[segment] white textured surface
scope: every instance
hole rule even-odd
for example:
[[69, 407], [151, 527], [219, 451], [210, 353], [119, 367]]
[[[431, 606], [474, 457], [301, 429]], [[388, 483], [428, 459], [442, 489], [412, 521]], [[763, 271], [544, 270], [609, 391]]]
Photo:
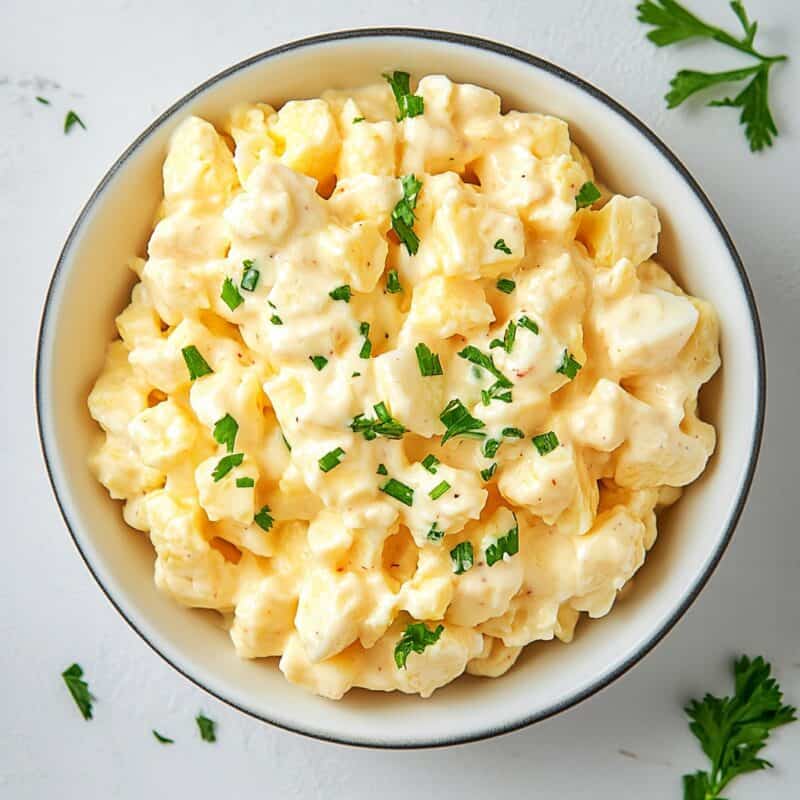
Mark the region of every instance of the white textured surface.
[[[284, 798], [478, 796], [502, 789], [525, 796], [679, 798], [679, 775], [704, 763], [682, 717], [681, 704], [691, 695], [728, 689], [727, 662], [734, 652], [764, 653], [773, 661], [789, 698], [800, 702], [800, 549], [794, 481], [800, 436], [797, 421], [798, 368], [796, 310], [800, 297], [796, 181], [800, 164], [797, 62], [774, 71], [773, 92], [781, 138], [766, 155], [751, 157], [729, 111], [692, 108], [666, 112], [661, 97], [670, 75], [679, 67], [729, 68], [740, 60], [716, 48], [693, 45], [659, 51], [645, 41], [629, 0], [403, 2], [234, 1], [130, 2], [3, 0], [0, 36], [0, 238], [4, 251], [3, 424], [1, 473], [6, 559], [0, 588], [1, 684], [0, 796], [18, 798], [259, 796]], [[90, 579], [64, 529], [44, 475], [33, 420], [32, 377], [36, 329], [47, 282], [66, 233], [97, 181], [117, 155], [156, 114], [199, 81], [242, 58], [292, 38], [338, 28], [385, 24], [457, 29], [508, 42], [558, 62], [607, 90], [655, 129], [685, 162], [710, 194], [738, 245], [756, 291], [767, 341], [769, 379], [767, 431], [757, 480], [731, 548], [698, 602], [670, 636], [638, 668], [600, 695], [555, 719], [493, 741], [429, 752], [368, 752], [315, 742], [254, 722], [210, 699], [171, 670], [123, 622]], [[800, 724], [778, 733], [767, 754], [778, 766], [770, 773], [742, 778], [729, 793], [733, 798], [789, 797], [800, 791]], [[800, 39], [800, 8], [785, 1], [749, 0], [748, 7], [761, 22], [760, 43], [766, 52], [781, 52]], [[81, 721], [57, 674], [75, 659], [84, 665], [98, 700], [92, 723]], [[192, 718], [200, 708], [219, 722], [219, 742], [212, 746], [199, 742]], [[73, 106], [90, 129], [61, 135], [63, 112]], [[694, 0], [693, 6], [721, 20], [727, 15], [723, 2]], [[154, 727], [178, 740], [173, 747], [160, 747], [148, 732]], [[52, 99], [51, 108], [34, 102], [36, 93]]]

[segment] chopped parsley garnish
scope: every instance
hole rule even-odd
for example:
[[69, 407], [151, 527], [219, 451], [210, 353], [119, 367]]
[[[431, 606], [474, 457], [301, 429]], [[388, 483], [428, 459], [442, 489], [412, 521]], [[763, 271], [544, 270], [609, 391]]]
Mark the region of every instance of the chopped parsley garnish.
[[481, 470], [480, 474], [483, 480], [487, 482], [493, 477], [496, 471], [497, 467], [497, 462], [493, 463], [487, 468]]
[[416, 345], [415, 350], [420, 372], [423, 377], [427, 377], [443, 375], [443, 371], [440, 361], [439, 355], [432, 352], [425, 343], [421, 342]]
[[481, 397], [483, 405], [488, 406], [493, 399], [508, 403], [512, 403], [512, 395], [511, 391], [505, 388], [500, 382], [496, 382], [486, 390], [481, 390]]
[[403, 190], [403, 197], [396, 205], [391, 214], [392, 227], [400, 240], [405, 246], [409, 255], [416, 255], [419, 245], [419, 240], [413, 229], [415, 218], [414, 211], [422, 184], [414, 175], [410, 174], [401, 178], [401, 183]]
[[218, 482], [234, 469], [242, 464], [244, 456], [243, 452], [224, 456], [218, 463], [212, 473], [213, 482]]
[[181, 349], [182, 354], [190, 376], [190, 380], [193, 381], [198, 378], [213, 373], [212, 369], [194, 345], [190, 345]]
[[380, 463], [377, 468], [376, 473], [384, 476], [388, 475], [388, 470], [384, 463]]
[[152, 732], [157, 741], [163, 744], [170, 744], [174, 743], [174, 740], [170, 738], [164, 736], [157, 731], [153, 729]]
[[254, 517], [254, 521], [267, 533], [272, 527], [274, 523], [274, 519], [270, 513], [270, 508], [268, 505], [264, 505]]
[[399, 293], [403, 291], [403, 289], [399, 279], [399, 275], [397, 270], [390, 270], [387, 276], [386, 290], [390, 293]]
[[357, 372], [353, 372], [351, 376], [353, 378], [357, 377], [361, 377], [362, 372], [355, 371]]
[[[509, 255], [513, 254], [511, 250], [505, 242], [504, 239], [500, 238], [494, 244], [494, 249], [495, 249]], [[500, 281], [498, 281], [498, 289], [507, 293], [513, 292], [514, 285], [514, 281], [507, 281], [512, 284], [511, 289], [500, 288]]]
[[213, 431], [213, 438], [220, 444], [225, 445], [228, 453], [233, 453], [235, 441], [239, 428], [238, 422], [229, 414], [227, 413], [215, 423]]
[[503, 536], [499, 537], [495, 543], [488, 546], [485, 551], [486, 563], [490, 567], [499, 561], [503, 560], [505, 555], [512, 556], [519, 552], [519, 544], [518, 523]]
[[499, 388], [509, 388], [513, 386], [512, 382], [495, 366], [492, 356], [485, 354], [476, 347], [469, 345], [462, 350], [458, 352], [458, 356], [467, 360], [491, 373], [497, 380], [495, 385]]
[[345, 451], [341, 448], [337, 447], [320, 458], [318, 462], [320, 470], [326, 473], [330, 471], [339, 465], [343, 456], [345, 455]]
[[525, 328], [537, 335], [539, 334], [539, 328], [537, 324], [524, 314], [519, 319], [517, 324], [521, 327]]
[[369, 338], [370, 324], [366, 322], [361, 322], [359, 326], [359, 333], [365, 338], [359, 353], [359, 357], [363, 359], [369, 359], [372, 351], [372, 345]]
[[539, 454], [539, 455], [544, 456], [556, 449], [559, 445], [559, 441], [555, 432], [550, 431], [545, 433], [537, 435], [532, 438], [532, 442]]
[[409, 507], [413, 505], [414, 489], [391, 477], [384, 486], [380, 487], [380, 490], [390, 496]]
[[502, 278], [497, 281], [496, 286], [498, 290], [506, 294], [511, 294], [515, 290], [516, 284], [514, 280]]
[[487, 435], [479, 430], [486, 426], [483, 421], [473, 417], [459, 399], [455, 398], [449, 402], [440, 415], [440, 419], [446, 429], [441, 441], [442, 445], [450, 439], [460, 436], [470, 438], [483, 439]]
[[336, 301], [343, 301], [349, 303], [352, 295], [351, 288], [349, 285], [345, 284], [338, 287], [329, 292], [329, 296]]
[[328, 363], [328, 359], [321, 355], [315, 355], [313, 356], [309, 356], [310, 361], [311, 361], [316, 369], [320, 372]]
[[580, 188], [578, 193], [575, 197], [576, 207], [577, 210], [590, 206], [595, 202], [601, 198], [601, 194], [593, 182], [587, 180]]
[[435, 644], [439, 639], [444, 628], [440, 623], [434, 631], [430, 631], [423, 622], [416, 622], [409, 624], [394, 649], [394, 659], [398, 669], [405, 669], [408, 657], [412, 652], [422, 654], [427, 646]]
[[36, 96], [35, 100], [41, 104], [48, 105], [50, 105], [50, 101], [47, 99], [41, 96]]
[[76, 123], [77, 124], [86, 131], [86, 126], [77, 113], [73, 110], [69, 110], [65, 116], [64, 127], [64, 134], [68, 133]]
[[451, 486], [448, 482], [443, 480], [429, 492], [429, 496], [430, 496], [432, 500], [437, 500], [450, 490]]
[[254, 478], [244, 476], [236, 479], [235, 484], [236, 488], [253, 488], [255, 484]]
[[453, 564], [453, 572], [458, 575], [463, 574], [473, 567], [474, 559], [474, 555], [472, 543], [468, 541], [464, 541], [457, 544], [450, 552], [451, 559]]
[[220, 296], [230, 310], [234, 310], [243, 303], [243, 297], [230, 277], [226, 277], [223, 282]]
[[400, 439], [406, 431], [405, 427], [389, 413], [385, 403], [381, 402], [373, 406], [377, 418], [369, 418], [362, 414], [357, 415], [350, 424], [351, 430], [356, 433], [362, 433], [365, 439], [370, 441], [380, 436], [391, 439]]
[[62, 672], [62, 677], [71, 695], [84, 719], [88, 720], [92, 719], [93, 697], [89, 691], [88, 684], [83, 678], [83, 670], [77, 663], [73, 663], [72, 665]]
[[270, 318], [270, 322], [274, 325], [283, 325], [283, 321], [282, 320], [277, 314], [273, 314]]
[[422, 461], [421, 464], [426, 470], [432, 474], [437, 474], [437, 467], [440, 463], [439, 459], [432, 454], [428, 454]]
[[245, 259], [243, 262], [244, 269], [241, 283], [241, 287], [245, 290], [250, 292], [254, 291], [258, 283], [260, 276], [260, 271], [255, 268], [253, 259]]
[[493, 339], [490, 344], [490, 349], [500, 347], [504, 349], [507, 353], [511, 353], [515, 342], [517, 326], [512, 319], [508, 324], [505, 330], [503, 340]]
[[352, 119], [352, 124], [356, 124], [364, 121], [366, 119], [362, 116], [357, 116]]
[[424, 98], [420, 96], [412, 94], [410, 90], [410, 77], [409, 73], [401, 71], [394, 71], [392, 74], [384, 73], [383, 76], [389, 84], [394, 95], [398, 109], [397, 121], [423, 114], [424, 110]]
[[496, 454], [501, 442], [496, 439], [488, 439], [484, 441], [481, 450], [482, 454], [487, 458], [493, 458]]
[[427, 540], [434, 542], [440, 542], [443, 538], [445, 534], [444, 530], [438, 528], [438, 522], [434, 522], [427, 534]]
[[201, 713], [196, 718], [196, 720], [202, 740], [208, 742], [216, 742], [215, 727], [216, 723], [212, 720], [206, 717]]
[[565, 348], [563, 352], [561, 362], [557, 368], [555, 373], [560, 373], [573, 380], [582, 366], [578, 361], [574, 359], [573, 355]]
[[524, 434], [522, 430], [518, 428], [514, 427], [506, 427], [501, 431], [502, 436], [506, 438], [515, 438], [520, 439], [524, 438]]

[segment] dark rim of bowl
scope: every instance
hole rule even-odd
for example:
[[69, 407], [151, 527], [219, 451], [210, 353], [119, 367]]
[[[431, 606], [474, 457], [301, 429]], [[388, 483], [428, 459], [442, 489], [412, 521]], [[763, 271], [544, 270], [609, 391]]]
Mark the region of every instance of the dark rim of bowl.
[[[753, 291], [733, 241], [708, 197], [684, 165], [656, 134], [624, 106], [585, 80], [546, 60], [510, 46], [473, 36], [430, 29], [379, 27], [337, 31], [308, 37], [278, 46], [246, 59], [214, 75], [174, 103], [143, 131], [108, 170], [81, 211], [63, 247], [48, 288], [38, 334], [35, 374], [37, 431], [49, 479], [61, 514], [82, 559], [111, 604], [136, 633], [160, 656], [178, 672], [201, 689], [244, 714], [277, 727], [317, 739], [347, 745], [387, 749], [416, 749], [448, 746], [476, 741], [515, 731], [569, 709], [608, 686], [634, 666], [668, 634], [695, 600], [710, 578], [730, 542], [751, 486], [762, 440], [765, 412], [766, 376], [763, 339]], [[342, 40], [381, 37], [413, 38], [461, 45], [505, 56], [547, 72], [576, 86], [620, 115], [652, 144], [680, 175], [701, 202], [725, 243], [738, 274], [747, 302], [756, 343], [758, 365], [757, 386], [757, 414], [752, 448], [745, 476], [725, 532], [701, 578], [657, 631], [622, 663], [589, 686], [534, 714], [521, 717], [513, 722], [461, 736], [431, 740], [419, 739], [401, 743], [343, 738], [293, 726], [267, 718], [210, 689], [175, 663], [157, 648], [126, 614], [96, 573], [81, 546], [57, 490], [45, 443], [42, 418], [42, 348], [54, 288], [72, 243], [88, 214], [113, 176], [147, 137], [190, 101], [209, 87], [243, 69], [265, 60], [305, 47]]]

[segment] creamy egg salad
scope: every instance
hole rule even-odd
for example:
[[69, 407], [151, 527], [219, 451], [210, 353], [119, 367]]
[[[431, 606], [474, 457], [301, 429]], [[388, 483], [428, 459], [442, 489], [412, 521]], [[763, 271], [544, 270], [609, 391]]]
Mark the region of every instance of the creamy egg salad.
[[502, 110], [496, 93], [435, 75], [422, 78], [412, 93], [408, 74], [396, 71], [374, 85], [286, 103], [278, 111], [262, 102], [235, 108], [220, 127], [191, 116], [174, 133], [163, 168], [164, 197], [145, 257], [130, 263], [139, 278], [87, 403], [103, 432], [90, 467], [135, 529], [150, 533], [158, 587], [186, 606], [215, 609], [225, 616], [236, 652], [244, 658], [278, 657], [285, 678], [325, 697], [340, 698], [352, 687], [429, 694], [464, 673], [498, 677], [512, 666], [526, 644], [542, 640], [570, 641], [582, 611], [594, 618], [606, 615], [657, 539], [657, 513], [701, 473], [715, 445], [715, 430], [697, 417], [698, 390], [719, 368], [717, 318], [709, 303], [687, 295], [655, 260], [660, 226], [657, 209], [645, 199], [611, 194], [595, 177], [589, 160], [571, 141], [566, 122], [546, 115]]

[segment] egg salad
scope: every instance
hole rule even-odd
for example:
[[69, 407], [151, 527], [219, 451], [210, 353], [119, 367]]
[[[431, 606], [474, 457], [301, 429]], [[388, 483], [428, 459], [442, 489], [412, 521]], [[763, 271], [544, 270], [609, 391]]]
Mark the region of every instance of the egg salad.
[[365, 87], [285, 103], [279, 110], [261, 102], [237, 107], [216, 124], [190, 116], [174, 132], [163, 167], [163, 198], [145, 256], [129, 263], [138, 278], [87, 404], [102, 433], [91, 457], [91, 470], [122, 507], [125, 523], [148, 534], [155, 551], [155, 583], [182, 605], [219, 611], [242, 658], [276, 657], [285, 678], [327, 698], [340, 698], [352, 687], [428, 695], [464, 673], [492, 677], [504, 674], [532, 641], [571, 641], [580, 615], [605, 616], [656, 540], [658, 512], [701, 474], [715, 446], [715, 429], [697, 417], [698, 391], [719, 367], [717, 317], [709, 303], [686, 294], [655, 260], [661, 222], [649, 200], [609, 193], [561, 119], [536, 113], [503, 112], [496, 93], [433, 74], [413, 88], [408, 74], [396, 71]]

